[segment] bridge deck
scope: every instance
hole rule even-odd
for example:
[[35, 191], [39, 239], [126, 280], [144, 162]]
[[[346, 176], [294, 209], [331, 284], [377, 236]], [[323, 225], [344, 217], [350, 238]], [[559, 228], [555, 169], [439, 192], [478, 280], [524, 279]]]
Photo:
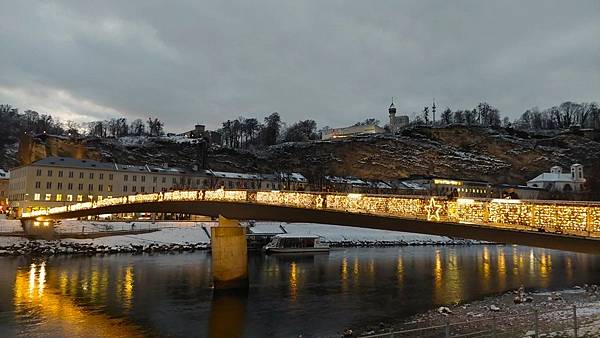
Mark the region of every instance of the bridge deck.
[[23, 218], [28, 219], [40, 217], [58, 219], [104, 214], [135, 212], [176, 212], [214, 216], [222, 215], [230, 218], [335, 224], [480, 239], [565, 249], [563, 246], [544, 242], [565, 242], [565, 238], [585, 245], [587, 249], [574, 251], [600, 252], [600, 202], [542, 201], [491, 199], [463, 199], [450, 200], [442, 197], [346, 194], [310, 192], [220, 190], [180, 191], [135, 195], [106, 199], [96, 202], [81, 203], [23, 214]]

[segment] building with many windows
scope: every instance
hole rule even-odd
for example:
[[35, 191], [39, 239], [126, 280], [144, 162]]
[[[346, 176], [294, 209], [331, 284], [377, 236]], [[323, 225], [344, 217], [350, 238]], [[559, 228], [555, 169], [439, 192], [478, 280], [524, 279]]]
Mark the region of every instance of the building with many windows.
[[[99, 201], [105, 198], [136, 194], [161, 192], [180, 189], [215, 189], [219, 188], [232, 189], [286, 189], [285, 182], [274, 175], [275, 179], [271, 179], [269, 175], [217, 172], [210, 170], [195, 171], [164, 166], [136, 165], [129, 165], [63, 157], [49, 157], [27, 165], [11, 169], [8, 194], [10, 206], [18, 214], [24, 211], [29, 211], [81, 202]], [[303, 176], [294, 172], [294, 176]]]

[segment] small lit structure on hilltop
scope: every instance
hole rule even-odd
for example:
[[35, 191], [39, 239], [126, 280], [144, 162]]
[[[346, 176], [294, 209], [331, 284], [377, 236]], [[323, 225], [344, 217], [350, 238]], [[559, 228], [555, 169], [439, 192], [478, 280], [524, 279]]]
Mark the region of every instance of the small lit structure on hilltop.
[[528, 187], [537, 188], [543, 188], [549, 191], [564, 192], [578, 192], [583, 190], [586, 180], [583, 174], [583, 166], [580, 164], [573, 164], [571, 167], [570, 173], [562, 173], [562, 168], [559, 166], [554, 166], [550, 169], [550, 173], [543, 173], [526, 183]]

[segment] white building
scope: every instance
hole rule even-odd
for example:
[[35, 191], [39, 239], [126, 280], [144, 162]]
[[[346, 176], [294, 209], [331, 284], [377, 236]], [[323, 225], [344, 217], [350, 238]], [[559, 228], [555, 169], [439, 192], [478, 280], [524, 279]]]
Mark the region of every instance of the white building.
[[555, 166], [551, 168], [549, 173], [543, 173], [526, 183], [528, 187], [537, 188], [543, 188], [549, 191], [568, 192], [575, 192], [583, 190], [586, 180], [583, 174], [583, 166], [580, 164], [573, 164], [571, 167], [570, 173], [562, 173], [562, 168], [559, 166]]
[[374, 124], [368, 125], [360, 125], [343, 128], [330, 129], [323, 131], [322, 136], [322, 140], [336, 139], [343, 138], [360, 135], [371, 134], [380, 134], [385, 132], [386, 130]]

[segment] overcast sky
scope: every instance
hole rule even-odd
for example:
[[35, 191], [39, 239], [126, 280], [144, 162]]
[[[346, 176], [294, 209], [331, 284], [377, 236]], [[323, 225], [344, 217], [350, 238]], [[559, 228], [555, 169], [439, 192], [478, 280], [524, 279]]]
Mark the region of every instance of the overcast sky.
[[287, 122], [311, 118], [321, 126], [341, 127], [369, 117], [387, 120], [387, 105], [393, 96], [400, 112], [408, 114], [421, 110], [435, 97], [439, 107], [470, 108], [484, 100], [500, 109], [503, 115], [515, 117], [531, 106], [547, 107], [566, 101], [600, 101], [600, 1], [397, 1], [298, 1], [264, 0], [242, 1], [78, 1], [56, 1], [0, 0], [0, 103], [52, 113], [64, 120], [70, 119], [80, 121], [124, 115], [130, 119], [156, 116], [165, 121], [168, 130], [181, 131], [198, 122], [216, 128], [222, 121], [243, 115], [261, 118], [277, 110]]

